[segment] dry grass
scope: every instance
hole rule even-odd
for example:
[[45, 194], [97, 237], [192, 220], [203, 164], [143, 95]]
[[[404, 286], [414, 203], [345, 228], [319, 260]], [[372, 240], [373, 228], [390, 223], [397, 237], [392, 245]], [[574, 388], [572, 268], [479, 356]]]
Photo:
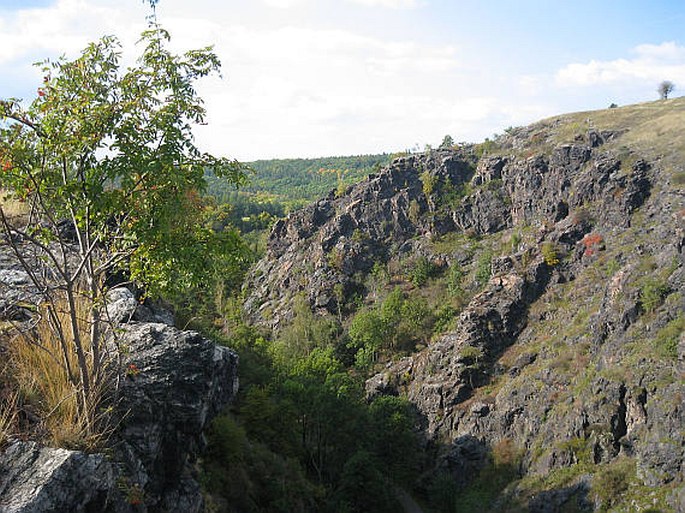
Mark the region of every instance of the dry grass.
[[12, 435], [15, 434], [17, 415], [17, 398], [15, 394], [11, 394], [9, 397], [0, 399], [0, 448], [2, 448]]
[[605, 149], [611, 149], [621, 153], [629, 149], [651, 159], [662, 158], [662, 165], [675, 174], [684, 173], [682, 155], [685, 154], [685, 97], [643, 103], [616, 108], [574, 113], [547, 119], [536, 124], [548, 131], [550, 135], [546, 142], [552, 147], [564, 143], [571, 143], [579, 136], [584, 136], [590, 128], [598, 130], [611, 130], [624, 133], [606, 144]]
[[[102, 431], [103, 419], [97, 410], [102, 394], [95, 390], [88, 403], [84, 405], [81, 399], [79, 383], [73, 383], [69, 376], [65, 362], [65, 356], [74, 372], [78, 368], [76, 355], [73, 350], [66, 351], [66, 356], [59, 338], [47, 319], [45, 308], [41, 308], [42, 316], [32, 330], [16, 335], [9, 343], [9, 362], [12, 376], [22, 408], [33, 413], [41, 419], [36, 431], [54, 446], [78, 449], [93, 449], [102, 441]], [[89, 329], [85, 302], [80, 302], [77, 314], [80, 320], [79, 329], [82, 335], [82, 340], [88, 340]], [[66, 302], [60, 302], [57, 309], [59, 320], [64, 329], [65, 334], [69, 332]], [[73, 347], [73, 341], [68, 335], [66, 341], [69, 348]]]
[[13, 224], [23, 224], [28, 217], [29, 213], [28, 205], [14, 197], [5, 190], [0, 188], [0, 206], [2, 209], [9, 222]]

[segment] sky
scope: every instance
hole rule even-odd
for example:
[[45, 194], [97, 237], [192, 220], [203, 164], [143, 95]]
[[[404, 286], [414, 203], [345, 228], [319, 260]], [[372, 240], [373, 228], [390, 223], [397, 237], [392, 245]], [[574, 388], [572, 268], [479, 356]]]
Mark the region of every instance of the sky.
[[[685, 0], [306, 0], [159, 0], [156, 19], [170, 32], [175, 52], [213, 45], [222, 62], [222, 75], [203, 79], [197, 86], [208, 110], [207, 123], [194, 132], [202, 150], [243, 161], [272, 158], [310, 157], [394, 152], [439, 145], [447, 133], [457, 142], [477, 142], [509, 128], [558, 114], [656, 100], [658, 84], [664, 79], [675, 83], [674, 97], [685, 93]], [[125, 63], [135, 63], [139, 34], [146, 29], [150, 6], [141, 0], [0, 0], [0, 98], [17, 97], [31, 102], [43, 77], [32, 63], [62, 55], [74, 59], [87, 44], [105, 35], [116, 35], [123, 45]]]

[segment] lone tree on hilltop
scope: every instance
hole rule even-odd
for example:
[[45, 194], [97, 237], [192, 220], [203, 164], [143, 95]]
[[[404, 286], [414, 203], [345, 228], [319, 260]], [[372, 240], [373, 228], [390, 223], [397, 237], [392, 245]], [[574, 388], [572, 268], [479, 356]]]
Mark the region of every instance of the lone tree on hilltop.
[[664, 80], [658, 85], [657, 92], [659, 93], [660, 99], [668, 99], [669, 94], [675, 89], [675, 85], [672, 81]]

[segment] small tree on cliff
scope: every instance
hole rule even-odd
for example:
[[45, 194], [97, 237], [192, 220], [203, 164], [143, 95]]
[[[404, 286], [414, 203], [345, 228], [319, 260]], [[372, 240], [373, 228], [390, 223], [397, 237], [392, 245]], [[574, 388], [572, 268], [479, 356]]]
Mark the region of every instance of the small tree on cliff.
[[658, 86], [657, 91], [659, 93], [660, 99], [668, 99], [669, 94], [676, 88], [673, 82], [667, 80], [663, 80]]
[[440, 145], [439, 146], [440, 149], [449, 149], [453, 147], [454, 145], [454, 139], [449, 135], [445, 135]]
[[[104, 343], [106, 275], [125, 266], [131, 277], [144, 283], [152, 294], [172, 292], [202, 283], [212, 269], [212, 258], [218, 254], [240, 257], [238, 236], [230, 232], [216, 234], [202, 224], [199, 192], [204, 188], [206, 169], [239, 185], [245, 178], [241, 164], [201, 152], [195, 145], [191, 125], [204, 122], [205, 110], [194, 88], [195, 80], [217, 71], [221, 63], [209, 47], [175, 56], [166, 47], [170, 35], [154, 23], [141, 37], [144, 48], [136, 67], [122, 70], [118, 41], [110, 36], [88, 46], [75, 61], [42, 62], [44, 81], [31, 105], [25, 110], [18, 99], [0, 101], [0, 187], [28, 205], [29, 221], [17, 226], [0, 207], [0, 222], [6, 238], [45, 304], [45, 316], [53, 335], [59, 339], [60, 354], [53, 355], [62, 362], [83, 412], [92, 411], [92, 402], [108, 360]], [[86, 304], [87, 319], [79, 318], [78, 304]]]

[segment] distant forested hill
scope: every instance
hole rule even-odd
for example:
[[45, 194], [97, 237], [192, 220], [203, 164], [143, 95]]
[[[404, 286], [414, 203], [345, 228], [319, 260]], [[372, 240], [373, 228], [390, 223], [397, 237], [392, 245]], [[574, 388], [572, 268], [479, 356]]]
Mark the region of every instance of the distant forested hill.
[[246, 233], [267, 228], [273, 220], [322, 197], [334, 189], [343, 188], [364, 179], [367, 175], [378, 171], [392, 160], [393, 155], [389, 154], [350, 156], [305, 159], [282, 159], [262, 160], [246, 163], [253, 172], [249, 173], [250, 183], [238, 190], [228, 182], [209, 175], [207, 193], [215, 199], [223, 214], [217, 221], [223, 224], [229, 223]]
[[[250, 174], [250, 184], [240, 191], [263, 197], [268, 197], [290, 208], [299, 206], [316, 200], [341, 184], [348, 185], [359, 181], [390, 162], [392, 155], [388, 154], [374, 155], [346, 156], [309, 159], [282, 159], [262, 160], [246, 163], [254, 172]], [[236, 196], [235, 188], [221, 180], [210, 176], [208, 193], [216, 198], [219, 203], [231, 202]]]

